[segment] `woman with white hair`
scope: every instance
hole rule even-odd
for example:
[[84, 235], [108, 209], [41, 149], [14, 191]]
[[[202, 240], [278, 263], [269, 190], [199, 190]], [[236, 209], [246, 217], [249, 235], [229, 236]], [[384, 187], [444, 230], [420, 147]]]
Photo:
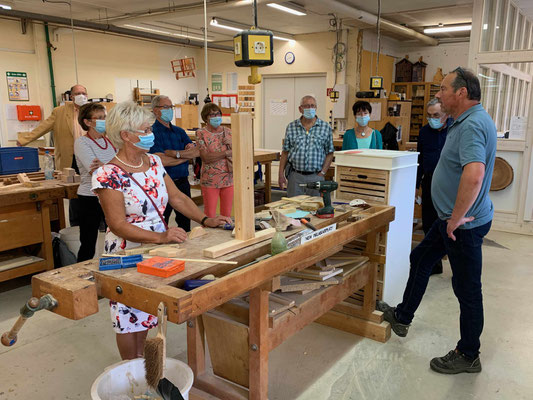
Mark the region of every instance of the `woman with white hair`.
[[[111, 253], [128, 248], [136, 247], [141, 243], [180, 243], [186, 240], [187, 234], [183, 229], [176, 227], [169, 228], [164, 220], [163, 213], [168, 202], [181, 213], [204, 226], [213, 227], [232, 222], [229, 218], [221, 216], [209, 218], [195, 205], [193, 201], [178, 190], [166, 172], [159, 157], [153, 154], [146, 154], [155, 142], [151, 128], [154, 118], [152, 113], [132, 102], [125, 102], [116, 105], [109, 113], [106, 120], [106, 129], [108, 137], [118, 150], [116, 156], [107, 164], [99, 168], [92, 176], [92, 189], [98, 196], [109, 227], [105, 239], [105, 253]], [[117, 344], [122, 359], [130, 359], [142, 357], [145, 338], [148, 330], [157, 325], [156, 317], [120, 303], [110, 302], [113, 325], [116, 333]]]

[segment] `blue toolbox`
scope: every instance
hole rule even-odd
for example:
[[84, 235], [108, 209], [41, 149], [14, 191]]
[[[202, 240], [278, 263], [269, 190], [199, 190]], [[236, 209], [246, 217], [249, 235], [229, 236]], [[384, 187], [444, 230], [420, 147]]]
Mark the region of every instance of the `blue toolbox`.
[[136, 267], [139, 262], [143, 261], [143, 258], [141, 254], [137, 255], [125, 256], [105, 257], [100, 258], [99, 265], [99, 271], [108, 270], [119, 269], [132, 268]]
[[40, 171], [39, 164], [38, 151], [36, 148], [26, 147], [4, 147], [0, 149], [0, 175], [15, 174]]

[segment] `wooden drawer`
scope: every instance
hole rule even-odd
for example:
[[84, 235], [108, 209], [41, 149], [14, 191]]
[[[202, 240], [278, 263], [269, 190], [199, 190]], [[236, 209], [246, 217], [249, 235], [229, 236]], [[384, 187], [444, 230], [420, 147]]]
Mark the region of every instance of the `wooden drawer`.
[[388, 198], [389, 171], [363, 168], [337, 166], [336, 177], [339, 187], [336, 193], [336, 198], [349, 200], [354, 199], [361, 199], [371, 203], [388, 204]]
[[32, 244], [41, 243], [43, 240], [43, 225], [41, 212], [37, 210], [37, 203], [23, 203], [22, 204], [4, 207], [0, 208], [0, 251], [8, 250]]

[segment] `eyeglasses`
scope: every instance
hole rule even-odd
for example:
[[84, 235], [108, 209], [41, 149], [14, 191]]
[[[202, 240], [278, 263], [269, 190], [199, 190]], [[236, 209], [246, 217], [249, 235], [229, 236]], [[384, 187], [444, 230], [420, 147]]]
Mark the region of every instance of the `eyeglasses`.
[[312, 104], [305, 104], [307, 105], [303, 105], [299, 106], [302, 107], [304, 109], [316, 108], [316, 105]]
[[136, 134], [143, 135], [152, 133], [152, 129], [153, 128], [149, 127], [144, 130], [132, 130], [131, 132]]
[[161, 108], [166, 110], [169, 109], [173, 108], [173, 107], [171, 104], [170, 106], [166, 105], [164, 106], [155, 106], [155, 108]]
[[217, 113], [210, 113], [208, 116], [212, 118], [215, 117], [219, 117], [223, 115], [219, 112], [215, 112]]

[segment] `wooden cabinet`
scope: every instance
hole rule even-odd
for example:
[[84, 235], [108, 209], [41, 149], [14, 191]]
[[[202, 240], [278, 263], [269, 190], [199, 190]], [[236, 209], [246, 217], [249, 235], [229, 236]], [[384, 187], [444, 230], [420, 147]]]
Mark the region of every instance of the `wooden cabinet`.
[[405, 94], [406, 99], [412, 100], [411, 117], [409, 140], [411, 142], [417, 142], [420, 128], [428, 123], [426, 115], [427, 109], [427, 103], [433, 98], [440, 88], [440, 84], [429, 82], [396, 82], [392, 84], [392, 91]]

